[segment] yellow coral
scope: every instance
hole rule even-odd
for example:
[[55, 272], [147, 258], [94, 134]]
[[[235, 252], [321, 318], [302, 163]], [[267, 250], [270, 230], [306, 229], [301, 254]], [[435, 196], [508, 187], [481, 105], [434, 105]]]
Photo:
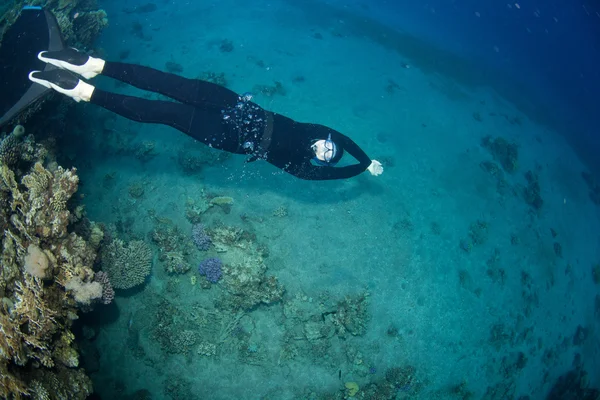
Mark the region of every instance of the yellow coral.
[[91, 248], [97, 249], [99, 246], [104, 237], [104, 232], [98, 224], [94, 223], [93, 222], [89, 240], [89, 244], [93, 247]]
[[346, 392], [349, 397], [353, 397], [358, 393], [359, 389], [359, 385], [355, 382], [346, 382], [345, 384]]
[[22, 182], [29, 190], [30, 196], [29, 194], [30, 200], [44, 195], [53, 177], [51, 172], [47, 171], [39, 161], [34, 166], [32, 172], [24, 177], [23, 176]]
[[42, 279], [46, 277], [49, 264], [49, 260], [46, 254], [37, 246], [33, 244], [29, 244], [27, 251], [27, 254], [24, 259], [24, 270], [30, 274], [38, 278]]
[[233, 205], [234, 201], [232, 197], [224, 196], [219, 196], [211, 199], [210, 203], [213, 205], [217, 205], [222, 206]]

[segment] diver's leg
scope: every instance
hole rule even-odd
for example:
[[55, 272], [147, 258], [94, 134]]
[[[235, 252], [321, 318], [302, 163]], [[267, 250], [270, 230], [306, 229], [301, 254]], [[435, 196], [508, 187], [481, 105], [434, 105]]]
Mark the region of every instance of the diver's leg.
[[101, 59], [92, 57], [73, 48], [66, 48], [59, 51], [51, 52], [43, 51], [38, 54], [39, 59], [63, 69], [69, 70], [89, 79], [101, 74], [129, 84], [141, 89], [158, 93], [178, 101], [199, 107], [208, 105], [223, 108], [233, 107], [240, 99], [237, 94], [221, 86], [205, 81], [194, 79], [189, 79], [176, 75], [137, 65], [114, 62], [107, 62]]
[[150, 100], [106, 92], [99, 89], [81, 80], [71, 72], [59, 69], [48, 71], [32, 71], [29, 75], [30, 80], [57, 91], [70, 97], [77, 101], [82, 101], [93, 103], [131, 120], [139, 122], [164, 124], [175, 128], [187, 134], [192, 133], [192, 123], [197, 109], [190, 105], [166, 101]]
[[144, 99], [107, 92], [95, 88], [90, 103], [98, 105], [131, 120], [146, 123], [156, 123], [170, 126], [211, 147], [222, 150], [235, 153], [244, 153], [239, 147], [239, 133], [237, 129], [224, 123], [219, 109], [210, 107], [202, 108], [197, 108], [190, 105], [166, 101]]
[[191, 134], [192, 123], [196, 109], [192, 106], [184, 104], [167, 101], [142, 99], [137, 97], [122, 95], [95, 89], [90, 99], [90, 103], [98, 105], [106, 109], [133, 121], [145, 123], [150, 123], [167, 125], [179, 130], [187, 134]]
[[87, 79], [91, 79], [101, 73], [104, 67], [105, 61], [99, 58], [92, 57], [87, 54], [76, 49], [68, 47], [58, 51], [43, 51], [38, 54], [38, 59], [55, 66], [78, 74]]
[[91, 85], [81, 80], [75, 75], [69, 71], [58, 69], [47, 71], [31, 71], [28, 76], [31, 81], [39, 84], [48, 88], [51, 88], [58, 92], [73, 98], [76, 102], [83, 101], [89, 101], [94, 91], [94, 87]]
[[239, 100], [239, 96], [232, 91], [216, 84], [196, 79], [189, 79], [173, 74], [164, 72], [148, 67], [132, 64], [113, 62], [106, 62], [101, 75], [107, 76], [132, 85], [140, 89], [155, 92], [181, 102], [199, 107], [206, 106], [211, 106], [223, 108], [223, 109], [234, 106]]

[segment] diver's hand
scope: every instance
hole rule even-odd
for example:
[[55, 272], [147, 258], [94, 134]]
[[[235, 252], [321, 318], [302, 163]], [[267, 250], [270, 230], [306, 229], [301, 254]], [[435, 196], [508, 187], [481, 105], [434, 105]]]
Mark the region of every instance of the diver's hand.
[[372, 160], [371, 163], [367, 169], [373, 176], [378, 176], [382, 174], [383, 172], [383, 168], [382, 164], [378, 161], [376, 160]]

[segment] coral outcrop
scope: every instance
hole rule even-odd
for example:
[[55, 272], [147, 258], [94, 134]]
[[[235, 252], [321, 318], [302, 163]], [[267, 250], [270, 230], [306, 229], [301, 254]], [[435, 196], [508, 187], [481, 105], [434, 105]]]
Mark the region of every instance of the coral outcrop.
[[143, 241], [134, 240], [126, 244], [121, 239], [114, 239], [101, 249], [101, 265], [102, 269], [108, 276], [113, 288], [118, 289], [129, 289], [144, 283], [146, 278], [151, 272], [153, 254], [149, 244]]
[[502, 168], [509, 173], [514, 173], [518, 168], [518, 146], [516, 143], [510, 142], [506, 139], [502, 137], [491, 138], [491, 136], [487, 136], [482, 139], [482, 146], [487, 148], [497, 162], [501, 164]]
[[[57, 168], [50, 170], [44, 166], [44, 150], [24, 154], [37, 155], [38, 159], [28, 160], [11, 155], [0, 164], [0, 222], [1, 228], [0, 301], [0, 397], [17, 399], [33, 395], [37, 398], [58, 399], [84, 399], [92, 392], [91, 381], [79, 367], [78, 354], [70, 328], [78, 313], [78, 293], [69, 293], [66, 288], [76, 283], [89, 288], [93, 283], [94, 273], [91, 268], [95, 260], [97, 247], [74, 232], [73, 226], [80, 222], [81, 210], [75, 214], [67, 203], [77, 190], [79, 180], [74, 169]], [[5, 162], [19, 164], [19, 169], [12, 170]], [[40, 150], [30, 137], [29, 147]]]
[[207, 231], [216, 249], [223, 261], [223, 282], [227, 295], [223, 296], [220, 302], [221, 307], [231, 310], [250, 310], [262, 304], [268, 305], [281, 301], [284, 293], [284, 289], [275, 276], [266, 276], [267, 268], [264, 262], [267, 253], [264, 248], [257, 244], [253, 235], [239, 228], [227, 226], [218, 226]]
[[[164, 218], [156, 217], [157, 226], [151, 234], [151, 238], [158, 248], [158, 259], [162, 264], [165, 270], [170, 274], [183, 274], [187, 272], [191, 269], [191, 265], [189, 259], [194, 249], [193, 237], [191, 238], [183, 233], [171, 220]], [[210, 240], [205, 234], [202, 227], [202, 234], [209, 240]]]

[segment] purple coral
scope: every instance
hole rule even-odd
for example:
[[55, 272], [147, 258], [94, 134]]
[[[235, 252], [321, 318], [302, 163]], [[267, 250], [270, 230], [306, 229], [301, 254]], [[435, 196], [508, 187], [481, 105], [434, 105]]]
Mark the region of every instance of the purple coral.
[[102, 287], [102, 296], [99, 300], [104, 304], [110, 304], [114, 298], [115, 294], [114, 290], [111, 284], [109, 279], [108, 274], [102, 271], [95, 272], [94, 281], [100, 283]]
[[222, 261], [218, 258], [213, 257], [204, 260], [199, 264], [198, 270], [199, 274], [206, 277], [209, 282], [214, 283], [218, 282], [222, 275]]
[[203, 224], [198, 223], [193, 225], [192, 230], [192, 239], [197, 248], [201, 251], [207, 251], [210, 247], [212, 243], [211, 239], [206, 232]]

